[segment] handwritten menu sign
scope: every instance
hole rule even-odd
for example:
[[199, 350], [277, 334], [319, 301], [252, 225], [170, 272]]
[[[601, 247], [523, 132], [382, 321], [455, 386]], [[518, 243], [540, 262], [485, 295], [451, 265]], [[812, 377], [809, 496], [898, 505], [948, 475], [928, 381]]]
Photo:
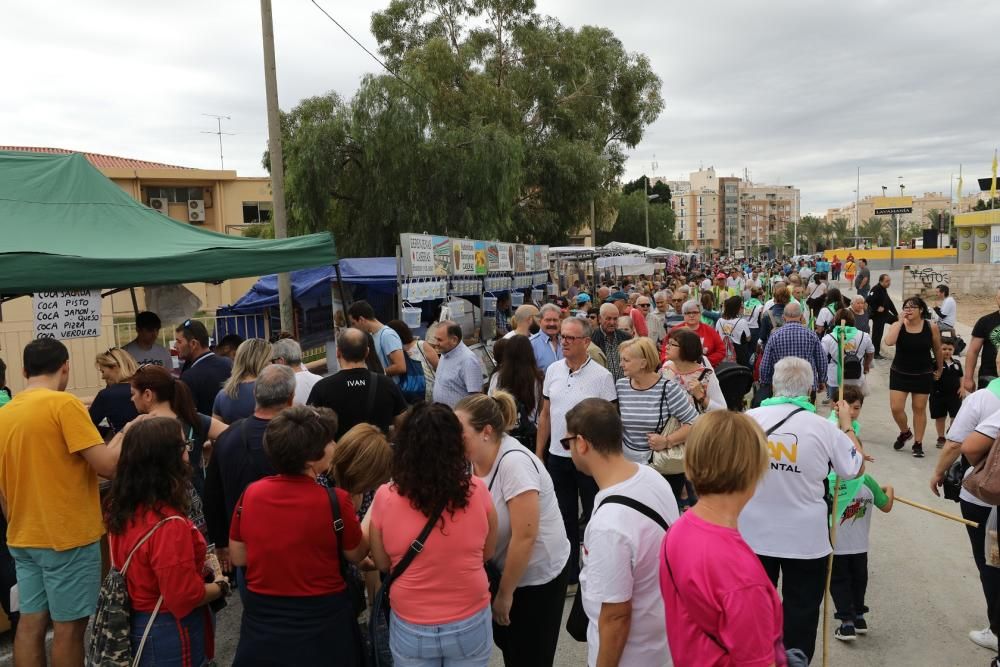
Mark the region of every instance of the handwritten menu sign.
[[99, 336], [101, 325], [101, 308], [102, 302], [100, 290], [75, 290], [77, 291], [39, 292], [34, 294], [34, 306], [35, 338], [73, 339]]
[[410, 275], [419, 276], [429, 276], [434, 274], [435, 265], [434, 260], [433, 243], [432, 236], [412, 234], [409, 238], [408, 248], [409, 252], [408, 256], [410, 269]]

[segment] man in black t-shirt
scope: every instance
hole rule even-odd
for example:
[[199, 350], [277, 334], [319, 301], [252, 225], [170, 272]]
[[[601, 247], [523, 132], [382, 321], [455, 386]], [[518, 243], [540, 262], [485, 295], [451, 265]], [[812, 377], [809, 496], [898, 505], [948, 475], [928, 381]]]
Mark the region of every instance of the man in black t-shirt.
[[[980, 349], [982, 352], [982, 358], [978, 373], [978, 388], [983, 389], [993, 378], [997, 377], [997, 351], [1000, 344], [1000, 310], [979, 318], [973, 328], [972, 337], [967, 349], [964, 376], [962, 384], [965, 392], [972, 393], [977, 387], [973, 380]], [[995, 297], [998, 308], [1000, 309], [1000, 288]]]
[[[387, 433], [395, 417], [406, 409], [407, 404], [398, 386], [389, 376], [371, 373], [367, 368], [365, 361], [368, 351], [368, 336], [360, 329], [348, 328], [341, 332], [336, 341], [337, 357], [341, 370], [334, 375], [320, 380], [313, 388], [307, 401], [309, 405], [330, 408], [336, 412], [338, 419], [338, 440], [354, 426], [364, 422], [372, 424]], [[370, 383], [375, 382], [374, 389]]]

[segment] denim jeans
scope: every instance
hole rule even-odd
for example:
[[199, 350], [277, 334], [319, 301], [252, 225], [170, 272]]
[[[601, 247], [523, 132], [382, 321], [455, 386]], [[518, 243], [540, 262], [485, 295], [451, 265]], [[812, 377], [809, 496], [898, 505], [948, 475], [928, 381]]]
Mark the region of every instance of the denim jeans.
[[[205, 641], [206, 608], [197, 608], [188, 615], [178, 620], [170, 613], [161, 610], [154, 621], [146, 640], [139, 663], [139, 667], [198, 667], [206, 663]], [[133, 612], [130, 639], [134, 655], [137, 651], [151, 614], [149, 612]]]
[[393, 610], [390, 621], [390, 645], [395, 667], [487, 667], [491, 656], [493, 646], [491, 606], [487, 604], [482, 610], [465, 619], [441, 625], [421, 625], [403, 621]]

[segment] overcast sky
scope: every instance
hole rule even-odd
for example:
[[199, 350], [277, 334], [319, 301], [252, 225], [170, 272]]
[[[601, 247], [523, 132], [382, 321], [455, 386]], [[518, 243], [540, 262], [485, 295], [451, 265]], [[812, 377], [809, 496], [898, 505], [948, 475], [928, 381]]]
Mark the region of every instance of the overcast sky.
[[[646, 53], [663, 82], [665, 109], [630, 156], [628, 177], [648, 172], [676, 180], [701, 167], [715, 166], [720, 175], [750, 173], [754, 182], [792, 184], [801, 188], [803, 214], [853, 201], [857, 167], [861, 168], [861, 196], [905, 182], [908, 194], [949, 190], [949, 179], [963, 162], [966, 194], [977, 189], [975, 177], [988, 176], [994, 146], [1000, 143], [1000, 85], [1000, 3], [976, 1], [918, 2], [876, 0], [824, 3], [793, 0], [644, 3], [648, 11], [640, 15], [637, 4], [594, 0], [538, 0], [538, 10], [573, 26], [593, 24], [611, 28], [629, 51]], [[176, 0], [170, 3], [128, 3], [112, 0], [51, 0], [45, 3], [6, 0], [0, 4], [0, 83], [5, 96], [0, 106], [0, 144], [60, 147], [205, 168], [219, 166], [217, 137], [201, 132], [216, 130], [215, 120], [201, 114], [231, 115], [223, 124], [226, 166], [248, 176], [264, 173], [259, 161], [267, 137], [258, 3], [247, 0]], [[333, 90], [350, 98], [362, 75], [379, 67], [306, 0], [274, 0], [279, 97], [286, 110], [305, 97]], [[319, 0], [323, 6], [374, 51], [369, 25], [371, 13], [387, 5], [387, 0]]]

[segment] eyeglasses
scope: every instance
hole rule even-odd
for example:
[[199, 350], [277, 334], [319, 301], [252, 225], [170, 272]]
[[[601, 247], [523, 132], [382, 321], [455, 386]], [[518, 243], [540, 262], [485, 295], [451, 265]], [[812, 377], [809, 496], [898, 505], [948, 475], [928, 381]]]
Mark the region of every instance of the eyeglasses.
[[564, 341], [572, 343], [583, 340], [587, 337], [583, 336], [576, 336], [562, 335], [561, 337]]
[[572, 436], [568, 436], [561, 439], [559, 441], [563, 449], [568, 451], [571, 447], [571, 444], [580, 436], [574, 435]]
[[641, 303], [636, 305], [639, 308], [650, 308], [651, 306], [651, 304], [647, 303]]
[[593, 314], [589, 314], [588, 317], [588, 319], [595, 320], [599, 319], [596, 313]]
[[674, 347], [678, 348], [681, 346], [676, 341], [672, 340], [667, 343], [668, 348], [669, 347]]
[[693, 315], [700, 315], [700, 311], [686, 311], [682, 313], [684, 316]]
[[916, 310], [919, 308], [915, 305], [909, 304], [905, 304], [902, 306], [902, 310]]

